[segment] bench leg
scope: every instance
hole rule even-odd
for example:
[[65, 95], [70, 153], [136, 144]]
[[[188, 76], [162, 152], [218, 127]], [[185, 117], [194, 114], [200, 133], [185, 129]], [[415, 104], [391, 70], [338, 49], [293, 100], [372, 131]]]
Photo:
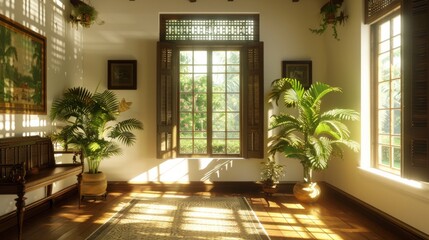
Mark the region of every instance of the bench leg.
[[78, 208], [80, 208], [81, 204], [82, 197], [81, 192], [81, 187], [82, 175], [81, 173], [77, 175], [77, 179], [78, 183], [77, 185], [79, 197], [78, 204]]
[[26, 192], [19, 192], [18, 194], [18, 198], [15, 199], [16, 203], [17, 225], [18, 223], [18, 239], [21, 240], [22, 238], [22, 231], [24, 218], [25, 206], [25, 202], [26, 198], [24, 197], [25, 193]]

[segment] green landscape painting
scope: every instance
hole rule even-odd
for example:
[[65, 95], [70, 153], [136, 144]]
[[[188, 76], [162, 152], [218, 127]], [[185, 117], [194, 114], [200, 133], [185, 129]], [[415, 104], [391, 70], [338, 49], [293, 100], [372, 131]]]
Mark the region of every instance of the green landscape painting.
[[9, 19], [4, 16], [0, 15], [0, 112], [7, 113], [45, 114], [46, 114], [46, 97], [45, 60], [46, 38], [23, 26]]

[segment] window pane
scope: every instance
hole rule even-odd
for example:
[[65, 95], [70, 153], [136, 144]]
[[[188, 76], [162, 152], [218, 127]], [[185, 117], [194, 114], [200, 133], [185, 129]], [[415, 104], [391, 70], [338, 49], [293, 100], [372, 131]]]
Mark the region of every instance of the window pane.
[[228, 51], [227, 54], [227, 60], [228, 64], [240, 64], [240, 52], [238, 51]]
[[213, 79], [213, 84], [212, 82], [213, 88], [213, 92], [222, 92], [222, 93], [226, 91], [225, 84], [225, 75], [223, 74], [214, 74], [212, 75]]
[[228, 120], [228, 131], [238, 131], [240, 130], [240, 126], [239, 115], [238, 113], [229, 113], [227, 114]]
[[216, 65], [212, 67], [212, 71], [215, 73], [224, 73], [226, 71], [226, 67], [223, 65], [218, 66], [220, 65], [218, 65]]
[[230, 154], [239, 154], [240, 152], [240, 141], [238, 140], [227, 140], [227, 153]]
[[384, 41], [390, 38], [390, 21], [388, 21], [384, 23], [380, 26], [380, 42]]
[[401, 36], [397, 36], [393, 38], [393, 48], [397, 48], [401, 46]]
[[401, 74], [401, 49], [399, 48], [395, 49], [394, 49], [392, 53], [393, 53], [392, 68], [392, 78], [400, 78]]
[[393, 130], [392, 134], [398, 135], [401, 134], [401, 111], [399, 110], [393, 110], [392, 112], [393, 119], [392, 117], [393, 126], [392, 130]]
[[378, 64], [379, 71], [378, 69], [378, 75], [379, 81], [389, 80], [390, 78], [390, 52], [388, 52], [383, 54], [382, 53], [379, 57]]
[[389, 51], [390, 49], [390, 41], [385, 41], [379, 44], [379, 53], [383, 53]]
[[191, 64], [192, 62], [193, 56], [193, 52], [191, 51], [181, 51], [180, 53], [179, 60], [180, 58], [180, 62], [181, 66], [183, 64]]
[[226, 137], [226, 135], [224, 131], [220, 132], [215, 131], [214, 133], [213, 131], [213, 138], [221, 139], [225, 139]]
[[213, 140], [212, 149], [213, 149], [213, 153], [216, 154], [225, 154], [226, 152], [226, 144], [225, 140], [215, 140], [217, 139]]
[[394, 36], [400, 34], [401, 34], [401, 17], [400, 15], [396, 17], [393, 20], [393, 34]]
[[225, 111], [225, 107], [226, 103], [225, 104], [226, 99], [225, 98], [225, 94], [213, 94], [212, 101], [213, 111], [219, 112], [220, 111]]
[[234, 73], [239, 72], [240, 68], [239, 70], [240, 66], [238, 65], [228, 65], [227, 70], [227, 72], [232, 73]]
[[195, 94], [195, 99], [196, 99], [194, 109], [195, 112], [206, 112], [207, 110], [207, 94], [203, 93], [199, 93], [201, 94]]
[[212, 60], [213, 64], [225, 64], [225, 51], [214, 51], [213, 54]]
[[193, 88], [192, 74], [181, 74], [180, 77], [180, 91], [183, 92], [191, 92]]
[[399, 137], [395, 136], [397, 137], [392, 137], [392, 145], [395, 146], [401, 146], [401, 137]]
[[390, 166], [390, 147], [386, 146], [381, 146], [380, 152], [381, 154], [379, 157], [380, 160], [379, 163], [386, 166]]
[[238, 94], [227, 94], [227, 106], [228, 111], [239, 111], [240, 107], [239, 105], [240, 101], [240, 95]]
[[193, 103], [193, 95], [190, 93], [181, 93], [180, 100], [180, 105], [179, 103], [180, 108], [180, 111], [183, 112], [188, 111], [192, 111]]
[[192, 138], [193, 135], [192, 132], [181, 131], [180, 134], [180, 138]]
[[228, 74], [227, 77], [227, 83], [228, 81], [227, 89], [228, 87], [228, 92], [240, 92], [240, 87], [239, 80], [240, 82], [239, 75], [240, 74]]
[[378, 132], [381, 134], [390, 134], [390, 110], [382, 110], [378, 111], [378, 124], [379, 128]]
[[207, 128], [207, 114], [205, 113], [197, 113], [199, 114], [195, 114], [195, 120], [194, 118], [195, 126], [195, 131], [205, 131]]
[[399, 79], [392, 81], [392, 103], [391, 103], [393, 108], [400, 108], [401, 106], [401, 88], [400, 83], [401, 85], [401, 80]]
[[206, 73], [207, 71], [207, 65], [194, 65], [194, 72], [197, 73]]
[[207, 64], [207, 51], [194, 51], [194, 64]]
[[207, 140], [205, 139], [196, 139], [194, 143], [194, 153], [199, 154], [206, 154], [207, 152]]
[[378, 139], [379, 139], [379, 142], [378, 143], [386, 145], [386, 144], [390, 144], [390, 135], [380, 135]]
[[193, 129], [193, 114], [191, 113], [181, 113], [180, 116], [180, 130], [185, 131], [192, 131]]
[[180, 139], [179, 146], [180, 144], [180, 150], [179, 148], [180, 153], [185, 154], [192, 154], [193, 152], [193, 144], [192, 140], [188, 139]]
[[378, 93], [378, 107], [381, 108], [389, 108], [390, 106], [390, 82], [384, 82], [379, 84]]
[[401, 165], [401, 149], [399, 148], [393, 148], [393, 167], [399, 169], [400, 169]]
[[226, 130], [225, 127], [226, 124], [225, 113], [213, 113], [213, 131], [224, 131]]
[[180, 72], [183, 73], [187, 73], [192, 72], [192, 68], [193, 70], [192, 66], [182, 65], [180, 67]]

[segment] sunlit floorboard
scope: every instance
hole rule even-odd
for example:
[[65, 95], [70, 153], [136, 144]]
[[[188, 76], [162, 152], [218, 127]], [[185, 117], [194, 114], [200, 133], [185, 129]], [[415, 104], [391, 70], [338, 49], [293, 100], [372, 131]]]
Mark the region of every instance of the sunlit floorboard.
[[[364, 216], [359, 212], [351, 208], [338, 200], [326, 197], [313, 204], [302, 204], [296, 201], [292, 195], [286, 194], [277, 194], [267, 199], [260, 193], [248, 194], [230, 194], [203, 192], [192, 193], [174, 192], [138, 191], [130, 193], [120, 190], [109, 193], [107, 200], [86, 200], [80, 209], [77, 208], [77, 198], [73, 197], [58, 203], [52, 208], [27, 220], [24, 224], [24, 230], [23, 239], [42, 239], [46, 240], [55, 239], [84, 239], [110, 218], [119, 210], [121, 203], [130, 199], [136, 194], [155, 197], [163, 196], [184, 197], [192, 195], [201, 195], [208, 196], [213, 195], [220, 196], [237, 195], [246, 197], [271, 239], [318, 239], [323, 240], [327, 239], [342, 240], [378, 239], [383, 240], [387, 239], [392, 240], [399, 239], [386, 229], [381, 226], [375, 221]], [[17, 239], [16, 228], [11, 228], [0, 233], [2, 240]], [[209, 217], [200, 221], [211, 221]]]

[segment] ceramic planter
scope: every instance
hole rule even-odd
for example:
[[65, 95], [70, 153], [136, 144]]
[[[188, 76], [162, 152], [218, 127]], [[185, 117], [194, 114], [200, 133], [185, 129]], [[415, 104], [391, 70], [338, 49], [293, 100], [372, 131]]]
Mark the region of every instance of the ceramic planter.
[[321, 192], [320, 186], [315, 182], [299, 182], [294, 185], [293, 192], [295, 197], [301, 202], [307, 203], [311, 203], [315, 202], [319, 199]]
[[83, 173], [82, 175], [82, 179], [80, 189], [80, 193], [81, 197], [90, 197], [103, 196], [105, 197], [107, 193], [107, 180], [106, 175], [102, 172], [100, 172], [96, 174]]

